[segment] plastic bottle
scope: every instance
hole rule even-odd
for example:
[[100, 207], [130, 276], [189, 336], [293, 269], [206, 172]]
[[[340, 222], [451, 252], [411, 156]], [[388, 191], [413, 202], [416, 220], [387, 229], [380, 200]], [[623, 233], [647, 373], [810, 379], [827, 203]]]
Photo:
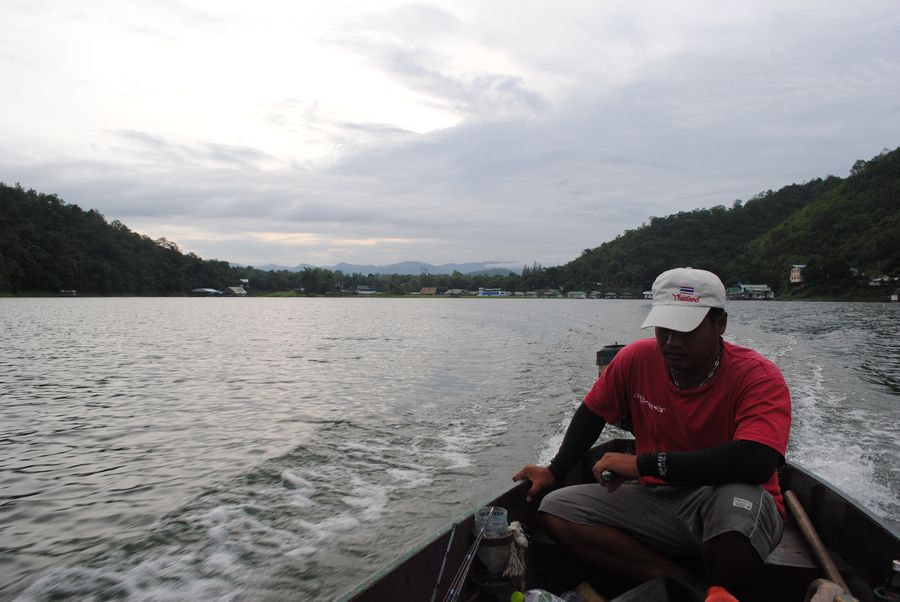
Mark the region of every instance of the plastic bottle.
[[584, 602], [584, 598], [576, 592], [572, 591], [564, 592], [558, 596], [542, 589], [532, 589], [525, 592], [524, 597], [524, 602]]
[[561, 598], [543, 589], [532, 589], [525, 592], [524, 597], [524, 602], [561, 602]]

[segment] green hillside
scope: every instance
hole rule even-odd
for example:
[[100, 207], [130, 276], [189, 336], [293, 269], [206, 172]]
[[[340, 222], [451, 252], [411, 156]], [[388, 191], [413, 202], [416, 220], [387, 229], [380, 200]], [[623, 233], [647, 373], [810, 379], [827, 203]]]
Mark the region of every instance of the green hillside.
[[157, 295], [188, 291], [197, 286], [196, 282], [230, 282], [229, 267], [226, 262], [204, 260], [193, 254], [182, 254], [175, 243], [162, 239], [156, 241], [136, 233], [118, 221], [109, 222], [96, 210], [85, 211], [75, 205], [67, 204], [57, 197], [0, 183], [0, 292], [57, 292], [62, 289], [75, 289], [103, 294]]
[[651, 218], [649, 224], [628, 232], [601, 246], [584, 252], [582, 256], [566, 265], [567, 278], [580, 282], [598, 281], [612, 287], [647, 287], [660, 272], [675, 266], [691, 265], [715, 271], [727, 282], [750, 278], [744, 267], [734, 262], [746, 249], [747, 245], [840, 182], [836, 177], [800, 185], [792, 185], [775, 192], [769, 192], [756, 196], [745, 204], [735, 203], [730, 209], [722, 206], [679, 213], [661, 218]]
[[736, 263], [746, 267], [746, 273], [759, 280], [771, 281], [783, 288], [787, 285], [783, 267], [795, 263], [807, 263], [806, 277], [810, 288], [817, 292], [838, 294], [845, 290], [867, 285], [869, 278], [883, 275], [900, 276], [900, 149], [876, 157], [868, 162], [857, 161], [851, 176], [748, 244], [746, 250]]
[[[727, 285], [742, 283], [766, 283], [780, 293], [799, 295], [843, 294], [867, 285], [869, 277], [883, 275], [900, 276], [900, 148], [855, 164], [850, 177], [843, 179], [832, 176], [759, 194], [745, 203], [735, 202], [730, 208], [720, 206], [651, 219], [649, 224], [627, 232], [596, 248], [585, 250], [581, 256], [558, 269], [558, 279], [587, 290], [596, 288], [646, 290], [657, 274], [672, 267], [689, 265], [709, 269], [721, 275]], [[807, 264], [806, 283], [797, 290], [790, 290], [789, 275], [791, 264]]]

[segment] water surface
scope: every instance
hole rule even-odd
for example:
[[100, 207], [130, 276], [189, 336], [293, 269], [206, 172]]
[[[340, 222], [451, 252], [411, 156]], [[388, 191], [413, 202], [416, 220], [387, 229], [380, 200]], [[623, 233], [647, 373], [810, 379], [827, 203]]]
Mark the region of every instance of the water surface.
[[[637, 329], [650, 306], [646, 301], [482, 299], [74, 299], [0, 299], [0, 450], [0, 597], [39, 600], [67, 596], [103, 599], [335, 599], [407, 548], [505, 488], [512, 473], [524, 462], [550, 459], [565, 425], [595, 377], [594, 354], [602, 345], [650, 335]], [[731, 304], [727, 339], [757, 349], [781, 365], [793, 393], [794, 417], [789, 456], [845, 490], [886, 520], [899, 525], [900, 360], [895, 350], [900, 333], [898, 304], [738, 302]]]

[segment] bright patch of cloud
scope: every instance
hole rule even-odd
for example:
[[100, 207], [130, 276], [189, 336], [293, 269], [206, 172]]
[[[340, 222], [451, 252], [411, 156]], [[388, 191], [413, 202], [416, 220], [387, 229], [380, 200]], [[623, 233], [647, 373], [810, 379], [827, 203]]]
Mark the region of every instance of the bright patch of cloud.
[[387, 238], [369, 238], [365, 239], [338, 239], [332, 242], [337, 245], [369, 247], [378, 245], [395, 244], [405, 245], [423, 242], [421, 239]]

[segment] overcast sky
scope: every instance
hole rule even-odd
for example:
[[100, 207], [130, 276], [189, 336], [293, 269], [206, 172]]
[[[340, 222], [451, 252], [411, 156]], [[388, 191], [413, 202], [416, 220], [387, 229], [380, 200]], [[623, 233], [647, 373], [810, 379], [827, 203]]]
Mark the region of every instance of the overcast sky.
[[216, 0], [1, 0], [0, 15], [0, 181], [54, 194], [154, 238], [165, 237], [202, 256], [253, 265], [345, 262], [377, 264], [413, 259], [435, 263], [489, 260], [557, 265], [657, 216], [749, 198], [761, 191], [832, 174], [845, 177], [854, 161], [900, 146], [900, 4], [893, 0], [844, 2], [632, 1], [543, 2], [458, 0], [451, 2]]

